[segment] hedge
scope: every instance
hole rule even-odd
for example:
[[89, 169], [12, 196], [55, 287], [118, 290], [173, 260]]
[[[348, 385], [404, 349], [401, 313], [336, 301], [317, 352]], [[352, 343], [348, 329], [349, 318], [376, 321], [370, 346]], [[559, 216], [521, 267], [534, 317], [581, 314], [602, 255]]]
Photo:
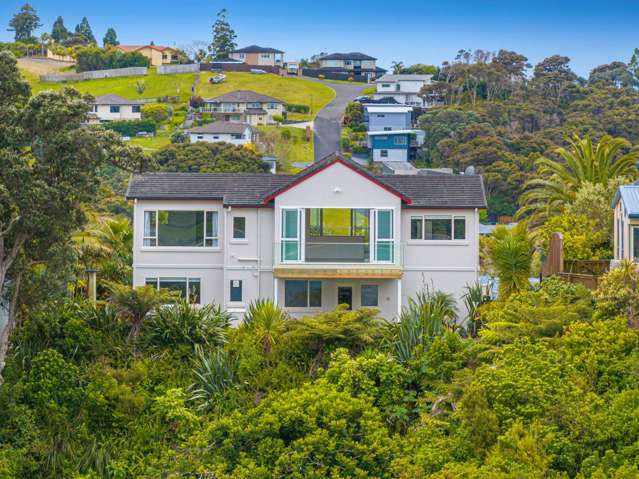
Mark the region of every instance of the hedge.
[[287, 103], [286, 102], [285, 107], [288, 112], [298, 113], [302, 113], [304, 114], [310, 112], [310, 108], [308, 105]]
[[155, 133], [157, 128], [156, 123], [150, 120], [135, 120], [133, 121], [114, 121], [103, 123], [103, 126], [118, 133], [123, 136], [127, 136], [131, 137], [136, 136], [136, 134], [140, 132]]

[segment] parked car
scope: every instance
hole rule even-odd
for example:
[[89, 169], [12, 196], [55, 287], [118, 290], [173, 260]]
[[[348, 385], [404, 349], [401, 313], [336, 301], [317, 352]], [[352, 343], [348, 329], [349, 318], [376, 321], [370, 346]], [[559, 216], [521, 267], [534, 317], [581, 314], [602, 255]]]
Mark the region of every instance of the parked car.
[[267, 72], [265, 70], [261, 69], [252, 69], [249, 71], [253, 74], [267, 74]]
[[225, 81], [226, 77], [225, 75], [221, 74], [217, 74], [210, 78], [209, 81], [212, 84], [219, 84]]

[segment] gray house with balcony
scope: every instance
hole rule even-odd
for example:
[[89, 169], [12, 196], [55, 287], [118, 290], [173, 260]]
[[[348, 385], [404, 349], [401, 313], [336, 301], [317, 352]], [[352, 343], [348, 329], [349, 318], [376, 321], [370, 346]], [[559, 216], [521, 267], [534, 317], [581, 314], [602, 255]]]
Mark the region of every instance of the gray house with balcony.
[[482, 179], [474, 175], [375, 175], [350, 160], [332, 155], [293, 175], [281, 175], [246, 173], [153, 173], [133, 175], [126, 196], [134, 202], [133, 284], [178, 290], [194, 304], [216, 303], [240, 317], [251, 302], [259, 298], [271, 299], [294, 316], [317, 313], [345, 303], [349, 308], [374, 307], [386, 318], [396, 318], [409, 299], [426, 287], [434, 287], [461, 298], [464, 286], [477, 280], [479, 272], [479, 211], [487, 206]]

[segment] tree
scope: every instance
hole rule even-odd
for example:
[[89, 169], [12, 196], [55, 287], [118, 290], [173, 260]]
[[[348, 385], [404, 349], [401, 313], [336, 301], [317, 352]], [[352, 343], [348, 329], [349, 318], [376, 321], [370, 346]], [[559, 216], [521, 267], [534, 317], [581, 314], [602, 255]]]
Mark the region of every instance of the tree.
[[437, 66], [418, 63], [419, 64], [414, 64], [410, 66], [403, 69], [403, 73], [412, 74], [424, 74], [437, 75], [438, 71]]
[[533, 244], [528, 232], [526, 222], [521, 222], [510, 229], [503, 225], [498, 225], [490, 236], [485, 240], [485, 248], [491, 271], [499, 278], [499, 299], [507, 299], [511, 294], [528, 289], [532, 265]]
[[65, 27], [63, 18], [59, 15], [53, 24], [51, 34], [51, 38], [57, 43], [62, 43], [66, 40], [71, 36], [71, 32]]
[[10, 28], [8, 30], [14, 32], [15, 42], [29, 42], [33, 41], [33, 32], [41, 26], [40, 19], [35, 10], [29, 3], [25, 3], [21, 8], [19, 13], [16, 13], [12, 18], [9, 23]]
[[393, 69], [393, 74], [397, 75], [402, 73], [404, 69], [404, 65], [403, 62], [399, 61], [393, 61], [391, 65], [392, 71]]
[[9, 52], [0, 52], [0, 83], [4, 86], [0, 91], [0, 184], [0, 294], [11, 299], [9, 319], [0, 334], [0, 373], [3, 367], [11, 330], [16, 326], [21, 279], [25, 271], [35, 262], [46, 263], [53, 249], [69, 240], [72, 233], [84, 224], [85, 218], [80, 205], [92, 199], [98, 188], [98, 170], [107, 163], [132, 170], [138, 169], [149, 162], [140, 149], [126, 146], [114, 132], [87, 129], [83, 125], [93, 99], [70, 89], [43, 92], [30, 98], [30, 87], [20, 77], [15, 58]]
[[595, 85], [607, 87], [622, 88], [633, 88], [633, 76], [628, 67], [625, 63], [619, 61], [615, 61], [609, 64], [606, 64], [595, 67], [590, 73], [588, 81], [589, 85]]
[[568, 142], [570, 146], [569, 150], [562, 147], [555, 149], [555, 153], [560, 156], [563, 162], [544, 157], [536, 159], [537, 177], [527, 182], [525, 186], [527, 190], [520, 198], [522, 206], [518, 213], [519, 217], [530, 216], [532, 226], [536, 227], [548, 217], [559, 212], [574, 200], [577, 192], [585, 183], [608, 185], [609, 181], [616, 178], [633, 178], [637, 176], [636, 164], [639, 159], [639, 149], [634, 149], [624, 154], [624, 150], [632, 147], [626, 139], [603, 136], [595, 147], [589, 136], [581, 138], [575, 134]]
[[103, 46], [106, 48], [112, 46], [116, 46], [120, 44], [120, 43], [117, 39], [117, 35], [115, 30], [113, 28], [109, 28], [106, 33], [103, 39]]
[[154, 159], [163, 171], [202, 172], [266, 172], [269, 168], [262, 160], [260, 155], [246, 148], [226, 143], [214, 143], [199, 142], [191, 144], [176, 144], [165, 147], [151, 154]]
[[218, 12], [216, 21], [212, 28], [213, 40], [208, 49], [214, 58], [226, 58], [237, 46], [235, 42], [236, 36], [235, 32], [231, 27], [227, 20], [227, 10], [223, 9]]
[[95, 44], [96, 41], [89, 23], [87, 17], [83, 17], [81, 21], [75, 28], [75, 35], [83, 39], [85, 44], [91, 44], [91, 43]]
[[554, 55], [543, 60], [534, 67], [534, 75], [531, 83], [535, 92], [540, 96], [549, 98], [559, 103], [567, 99], [572, 95], [577, 83], [577, 76], [569, 67], [570, 60], [567, 56]]
[[628, 69], [631, 74], [633, 78], [633, 85], [635, 88], [639, 88], [639, 48], [635, 48], [628, 64]]

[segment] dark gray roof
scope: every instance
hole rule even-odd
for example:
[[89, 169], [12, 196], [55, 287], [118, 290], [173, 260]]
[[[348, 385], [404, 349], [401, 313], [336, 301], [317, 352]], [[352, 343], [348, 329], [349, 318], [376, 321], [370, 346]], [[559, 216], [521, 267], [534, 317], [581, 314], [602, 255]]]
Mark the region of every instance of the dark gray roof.
[[120, 96], [113, 94], [106, 94], [106, 95], [95, 96], [94, 104], [99, 105], [140, 105], [144, 103], [144, 102], [137, 100], [130, 100]]
[[247, 128], [254, 130], [250, 125], [243, 123], [220, 121], [215, 121], [215, 122], [196, 127], [187, 131], [193, 133], [220, 133], [237, 134], [241, 134], [245, 132]]
[[233, 53], [270, 53], [283, 54], [284, 52], [280, 50], [268, 47], [263, 47], [256, 45], [251, 45], [246, 47], [239, 49], [233, 51]]
[[406, 207], [417, 208], [486, 208], [486, 201], [482, 178], [478, 175], [375, 175], [351, 160], [333, 154], [315, 163], [296, 175], [281, 175], [246, 173], [152, 173], [133, 175], [126, 194], [127, 198], [154, 199], [211, 199], [220, 200], [231, 206], [264, 206], [264, 202], [282, 192], [289, 187], [336, 161], [340, 161], [389, 190], [404, 198]]
[[208, 102], [233, 102], [237, 103], [258, 102], [268, 102], [283, 103], [283, 101], [270, 96], [264, 95], [248, 90], [238, 90], [205, 100]]
[[376, 58], [370, 56], [359, 52], [352, 52], [348, 53], [334, 53], [321, 57], [320, 60], [376, 60]]
[[288, 184], [295, 175], [276, 175], [269, 173], [180, 173], [163, 172], [138, 174], [131, 176], [126, 194], [126, 198], [153, 199], [190, 199], [221, 200], [225, 204], [233, 206], [258, 206], [263, 205], [262, 199], [271, 191], [283, 185]]

